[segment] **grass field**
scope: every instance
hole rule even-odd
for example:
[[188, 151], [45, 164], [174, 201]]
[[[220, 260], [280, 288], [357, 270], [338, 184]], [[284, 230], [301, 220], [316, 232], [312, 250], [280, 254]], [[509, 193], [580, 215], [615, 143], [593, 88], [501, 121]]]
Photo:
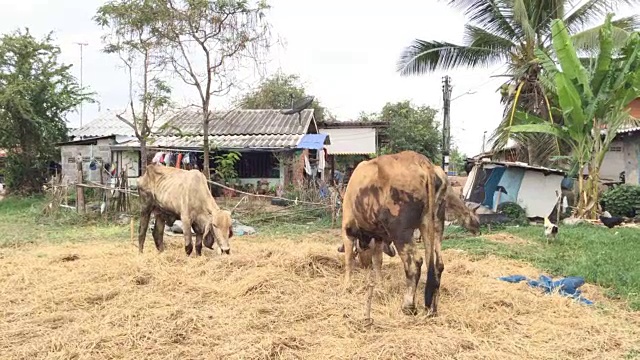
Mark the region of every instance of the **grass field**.
[[[422, 311], [416, 316], [404, 316], [400, 310], [405, 277], [399, 259], [384, 257], [384, 281], [376, 287], [372, 312], [374, 324], [370, 330], [361, 327], [366, 271], [356, 271], [353, 292], [342, 292], [342, 257], [335, 251], [340, 241], [337, 229], [328, 229], [324, 223], [273, 226], [259, 229], [259, 235], [232, 238], [232, 255], [224, 258], [208, 250], [202, 258], [185, 258], [182, 237], [167, 237], [168, 251], [159, 255], [151, 244], [141, 257], [129, 239], [129, 226], [106, 225], [99, 221], [86, 225], [74, 224], [73, 217], [56, 222], [36, 217], [43, 205], [39, 199], [17, 201], [9, 198], [0, 202], [0, 359], [179, 359], [292, 359], [296, 358], [465, 359], [625, 359], [640, 358], [640, 314], [637, 310], [639, 232], [632, 229], [609, 230], [592, 227], [562, 228], [558, 241], [546, 246], [540, 227], [504, 230], [469, 239], [464, 233], [450, 232], [446, 245], [440, 316], [427, 319]], [[588, 308], [558, 295], [548, 296], [523, 284], [510, 284], [495, 280], [499, 276], [517, 273], [537, 278], [543, 268], [555, 275], [580, 275], [588, 279], [583, 293], [597, 304]], [[422, 276], [419, 294], [425, 284]]]

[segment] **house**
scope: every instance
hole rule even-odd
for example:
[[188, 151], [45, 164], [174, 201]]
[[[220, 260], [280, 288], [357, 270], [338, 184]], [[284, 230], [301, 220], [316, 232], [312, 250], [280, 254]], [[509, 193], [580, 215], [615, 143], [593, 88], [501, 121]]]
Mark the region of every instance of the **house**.
[[473, 167], [463, 188], [463, 198], [466, 202], [479, 204], [491, 210], [500, 212], [501, 205], [508, 203], [515, 203], [525, 210], [527, 217], [532, 218], [538, 217], [543, 218], [552, 214], [561, 196], [563, 196], [562, 183], [566, 175], [562, 170], [533, 166], [523, 163], [514, 162], [494, 161], [485, 158], [476, 162]]
[[[77, 173], [76, 162], [79, 155], [82, 159], [85, 180], [100, 182], [101, 166], [109, 166], [114, 163], [110, 146], [135, 139], [134, 130], [129, 126], [117, 118], [117, 112], [110, 111], [79, 128], [71, 130], [69, 136], [70, 140], [56, 144], [60, 147], [61, 155], [61, 171], [64, 179], [72, 183], [76, 181]], [[133, 156], [129, 159], [131, 166], [138, 167], [139, 159]], [[128, 116], [127, 111], [121, 116]]]
[[[378, 154], [381, 147], [389, 142], [385, 131], [389, 126], [389, 122], [385, 121], [373, 121], [369, 122], [355, 121], [325, 121], [318, 124], [319, 132], [328, 135], [332, 144], [326, 146], [327, 159], [327, 163], [330, 164], [331, 178], [334, 179], [336, 172], [336, 160], [341, 157], [345, 157], [349, 155], [354, 156], [360, 155], [363, 158], [369, 158]], [[349, 166], [355, 166], [355, 164], [349, 164]]]
[[[640, 157], [640, 127], [634, 126], [629, 126], [619, 130], [617, 135], [610, 145], [610, 147], [604, 158], [600, 172], [600, 177], [605, 181], [618, 181], [621, 175], [624, 171], [625, 182], [638, 185], [640, 181], [639, 161]], [[640, 97], [629, 103], [629, 112], [632, 117], [640, 120]]]
[[[294, 178], [304, 169], [304, 158], [313, 158], [325, 145], [330, 143], [329, 136], [319, 134], [312, 109], [307, 109], [298, 114], [287, 115], [276, 109], [262, 109], [256, 110], [239, 109], [225, 112], [219, 111], [212, 113], [209, 125], [210, 159], [209, 163], [212, 179], [216, 174], [216, 156], [233, 151], [238, 152], [241, 156], [235, 167], [238, 177], [236, 181], [237, 186], [255, 185], [259, 182], [268, 183], [270, 187], [292, 183]], [[204, 154], [202, 149], [204, 136], [202, 128], [202, 115], [198, 110], [186, 109], [168, 116], [149, 141], [147, 163], [151, 163], [158, 153], [180, 155], [193, 159], [198, 169], [203, 169]], [[140, 145], [137, 139], [111, 145], [114, 161], [119, 162], [132, 158], [126, 154], [139, 153]], [[128, 173], [129, 178], [138, 177], [139, 173]]]

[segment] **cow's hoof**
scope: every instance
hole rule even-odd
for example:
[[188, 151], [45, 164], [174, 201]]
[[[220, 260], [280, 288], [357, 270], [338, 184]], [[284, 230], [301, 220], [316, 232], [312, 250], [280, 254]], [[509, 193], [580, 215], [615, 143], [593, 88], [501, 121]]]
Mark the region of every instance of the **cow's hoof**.
[[437, 317], [438, 314], [437, 311], [433, 311], [432, 309], [428, 308], [426, 309], [427, 313], [427, 315], [426, 313], [427, 318], [432, 318]]
[[185, 251], [188, 257], [189, 256], [190, 256], [193, 251], [193, 245], [191, 244], [185, 246]]
[[402, 307], [402, 312], [406, 315], [417, 315], [417, 310], [415, 306], [416, 305], [406, 305]]
[[337, 250], [340, 253], [344, 253], [345, 249], [344, 244], [343, 244], [339, 246]]

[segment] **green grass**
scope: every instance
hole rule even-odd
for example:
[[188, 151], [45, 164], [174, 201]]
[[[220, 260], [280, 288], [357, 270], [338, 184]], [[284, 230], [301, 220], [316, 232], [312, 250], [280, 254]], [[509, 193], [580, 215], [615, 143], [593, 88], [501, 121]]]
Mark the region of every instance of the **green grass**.
[[54, 217], [46, 217], [42, 215], [46, 200], [42, 197], [18, 198], [8, 197], [0, 201], [0, 247], [17, 247], [28, 244], [47, 242], [53, 243], [70, 242], [80, 242], [95, 239], [113, 239], [118, 240], [129, 239], [129, 230], [128, 226], [115, 225], [101, 219], [77, 215], [72, 209], [60, 209], [58, 214]]
[[481, 238], [452, 239], [444, 242], [442, 247], [464, 249], [477, 256], [485, 256], [490, 254], [527, 261], [553, 276], [583, 276], [586, 281], [609, 289], [608, 295], [626, 300], [632, 309], [640, 311], [640, 230], [629, 228], [619, 228], [609, 229], [585, 224], [576, 226], [561, 226], [557, 239], [547, 243], [541, 226], [533, 226], [517, 228], [507, 228], [501, 231], [529, 240], [531, 244], [511, 244], [497, 243]]

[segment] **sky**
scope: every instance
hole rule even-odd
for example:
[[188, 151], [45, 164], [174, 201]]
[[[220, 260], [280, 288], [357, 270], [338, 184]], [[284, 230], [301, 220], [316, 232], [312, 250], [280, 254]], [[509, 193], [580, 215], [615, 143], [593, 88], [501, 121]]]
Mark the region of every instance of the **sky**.
[[[275, 36], [283, 40], [283, 44], [272, 49], [266, 74], [278, 71], [299, 74], [308, 93], [313, 95], [341, 121], [355, 120], [360, 112], [379, 112], [386, 102], [409, 100], [416, 105], [428, 105], [438, 109], [442, 109], [442, 77], [449, 74], [453, 86], [450, 116], [452, 141], [469, 157], [481, 152], [483, 144], [483, 131], [488, 136], [500, 121], [502, 110], [498, 89], [504, 78], [491, 77], [502, 73], [506, 67], [501, 64], [492, 67], [471, 70], [463, 69], [410, 77], [401, 77], [396, 71], [396, 64], [402, 50], [415, 38], [462, 43], [465, 19], [460, 11], [448, 7], [443, 0], [396, 0], [391, 3], [360, 0], [269, 0], [272, 9], [268, 12]], [[72, 73], [80, 79], [80, 43], [88, 43], [83, 48], [82, 75], [83, 85], [96, 92], [99, 103], [83, 105], [83, 125], [110, 110], [123, 108], [128, 102], [128, 77], [117, 56], [102, 53], [103, 44], [100, 37], [105, 32], [91, 20], [103, 0], [0, 0], [0, 33], [10, 32], [18, 28], [28, 27], [34, 36], [40, 37], [51, 31], [62, 52], [60, 61], [73, 65]], [[197, 98], [196, 90], [179, 83], [174, 83], [175, 101], [185, 105]], [[68, 126], [74, 128], [80, 125], [80, 114], [76, 112], [68, 115]], [[245, 89], [257, 86], [260, 78], [256, 75], [249, 78]], [[223, 108], [229, 104], [230, 99], [216, 99], [216, 107]], [[436, 120], [442, 121], [441, 110]]]

